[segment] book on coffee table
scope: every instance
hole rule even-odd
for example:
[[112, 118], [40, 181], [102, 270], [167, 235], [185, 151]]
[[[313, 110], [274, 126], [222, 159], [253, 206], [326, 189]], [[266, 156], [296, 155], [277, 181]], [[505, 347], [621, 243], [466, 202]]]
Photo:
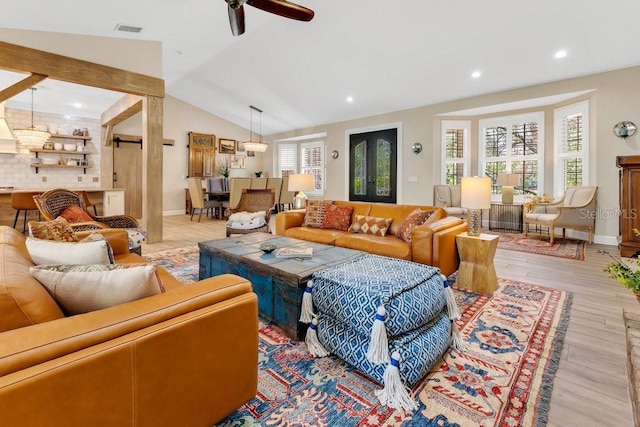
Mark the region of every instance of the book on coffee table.
[[305, 247], [286, 247], [275, 250], [275, 254], [277, 258], [311, 258], [313, 253], [313, 248]]

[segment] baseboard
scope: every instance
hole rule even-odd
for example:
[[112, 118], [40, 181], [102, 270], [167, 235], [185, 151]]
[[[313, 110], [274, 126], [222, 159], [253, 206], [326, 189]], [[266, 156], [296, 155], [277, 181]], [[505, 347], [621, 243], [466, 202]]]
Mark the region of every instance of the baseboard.
[[188, 215], [183, 211], [185, 210], [176, 210], [172, 211], [163, 211], [163, 216], [167, 216], [184, 215]]

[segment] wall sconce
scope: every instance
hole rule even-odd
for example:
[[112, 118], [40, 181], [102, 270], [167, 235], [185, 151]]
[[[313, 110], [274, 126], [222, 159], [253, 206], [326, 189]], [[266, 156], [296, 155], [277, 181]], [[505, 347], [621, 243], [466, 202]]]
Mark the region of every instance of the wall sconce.
[[415, 142], [411, 147], [412, 150], [414, 154], [419, 154], [422, 150], [422, 144], [418, 142]]
[[636, 125], [632, 122], [628, 121], [621, 121], [614, 126], [613, 131], [614, 135], [621, 138], [625, 139], [629, 136], [634, 135], [637, 129]]

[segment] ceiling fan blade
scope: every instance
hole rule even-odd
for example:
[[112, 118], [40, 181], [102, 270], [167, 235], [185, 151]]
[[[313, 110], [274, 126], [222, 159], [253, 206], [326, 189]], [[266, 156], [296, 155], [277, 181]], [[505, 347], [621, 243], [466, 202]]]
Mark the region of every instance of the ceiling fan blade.
[[245, 27], [244, 10], [242, 5], [235, 8], [228, 6], [228, 11], [229, 19], [231, 30], [233, 35], [236, 36], [242, 35], [245, 31]]
[[309, 21], [314, 17], [314, 13], [311, 9], [283, 0], [247, 0], [246, 3], [261, 10], [292, 19], [303, 21]]

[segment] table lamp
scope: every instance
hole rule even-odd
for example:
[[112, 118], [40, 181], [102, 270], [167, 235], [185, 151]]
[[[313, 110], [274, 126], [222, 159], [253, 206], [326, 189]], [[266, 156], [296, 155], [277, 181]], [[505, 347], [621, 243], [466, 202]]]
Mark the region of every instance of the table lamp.
[[313, 174], [293, 174], [289, 175], [288, 188], [289, 191], [296, 191], [298, 192], [294, 198], [294, 209], [305, 209], [307, 197], [304, 191], [309, 191], [315, 189], [315, 178]]
[[502, 186], [502, 204], [513, 204], [514, 192], [514, 186], [520, 185], [520, 175], [511, 173], [499, 173], [497, 179], [497, 184]]
[[482, 209], [489, 209], [491, 206], [491, 179], [487, 177], [463, 177], [461, 184], [461, 206], [468, 209], [468, 236], [479, 236], [481, 227], [482, 215]]

